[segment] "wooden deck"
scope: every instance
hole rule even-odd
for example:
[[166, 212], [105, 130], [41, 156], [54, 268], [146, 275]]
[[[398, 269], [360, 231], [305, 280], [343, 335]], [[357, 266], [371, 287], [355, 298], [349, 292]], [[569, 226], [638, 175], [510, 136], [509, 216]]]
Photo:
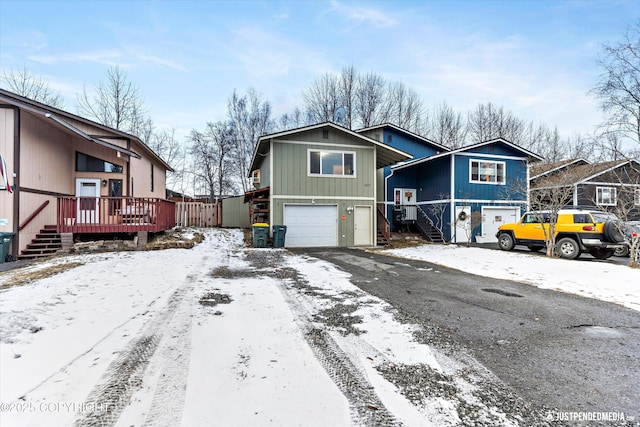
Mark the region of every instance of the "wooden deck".
[[176, 224], [175, 219], [175, 203], [157, 198], [105, 197], [96, 198], [92, 197], [62, 197], [57, 199], [57, 221], [56, 228], [58, 233], [128, 233], [141, 231], [158, 232], [173, 228]]

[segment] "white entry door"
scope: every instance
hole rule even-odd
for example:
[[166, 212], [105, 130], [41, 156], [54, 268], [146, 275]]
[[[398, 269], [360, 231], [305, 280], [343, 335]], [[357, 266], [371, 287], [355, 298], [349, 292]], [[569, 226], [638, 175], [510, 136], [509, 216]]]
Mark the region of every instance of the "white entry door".
[[509, 206], [504, 207], [494, 206], [486, 206], [482, 208], [482, 241], [487, 243], [492, 242], [497, 242], [496, 234], [500, 225], [508, 223], [516, 223], [520, 217], [520, 208]]
[[100, 179], [78, 178], [76, 182], [77, 214], [77, 223], [82, 224], [98, 223], [99, 216], [98, 211], [98, 200], [100, 196]]
[[471, 236], [471, 206], [455, 206], [455, 221], [456, 225], [455, 230], [455, 243], [465, 243], [469, 241]]
[[371, 206], [355, 206], [354, 215], [354, 245], [359, 246], [370, 246], [372, 243], [371, 220]]

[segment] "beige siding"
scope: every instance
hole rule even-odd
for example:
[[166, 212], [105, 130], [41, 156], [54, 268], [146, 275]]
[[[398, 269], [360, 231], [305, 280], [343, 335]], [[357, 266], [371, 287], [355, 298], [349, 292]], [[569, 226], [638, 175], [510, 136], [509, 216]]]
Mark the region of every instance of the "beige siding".
[[[14, 109], [0, 108], [0, 153], [5, 159], [9, 168], [13, 169], [13, 154], [14, 134], [13, 130], [14, 116]], [[0, 190], [0, 219], [2, 223], [7, 222], [7, 225], [0, 225], [0, 231], [5, 232], [12, 232], [14, 228], [13, 219], [13, 194], [4, 190]], [[9, 177], [9, 183], [13, 185], [13, 178]]]

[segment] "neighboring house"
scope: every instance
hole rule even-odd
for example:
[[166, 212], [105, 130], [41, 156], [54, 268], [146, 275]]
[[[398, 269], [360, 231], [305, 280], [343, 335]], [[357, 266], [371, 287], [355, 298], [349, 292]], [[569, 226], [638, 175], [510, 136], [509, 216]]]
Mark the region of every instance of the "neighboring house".
[[165, 200], [166, 172], [173, 169], [137, 137], [0, 89], [0, 153], [6, 165], [0, 184], [0, 231], [16, 233], [12, 243], [11, 255], [38, 256], [54, 252], [60, 247], [60, 236], [67, 246], [80, 234], [113, 233], [139, 233], [143, 242], [147, 232], [156, 232], [173, 227], [175, 223], [174, 204]]
[[[599, 210], [606, 210], [614, 213], [626, 220], [640, 220], [640, 163], [636, 160], [620, 160], [590, 164], [584, 160], [578, 159], [547, 165], [540, 165], [532, 168], [530, 181], [531, 195], [543, 198], [555, 190], [556, 194], [565, 194], [565, 199], [558, 201], [566, 205], [579, 206], [591, 206]], [[559, 193], [557, 189], [566, 189]]]
[[[384, 124], [358, 130], [357, 132], [410, 154], [416, 159], [433, 156], [445, 152], [451, 151], [450, 149], [426, 138], [413, 133], [392, 124]], [[413, 215], [417, 214], [416, 210], [407, 209], [399, 213], [393, 210], [395, 205], [392, 195], [401, 195], [400, 201], [404, 204], [413, 204], [415, 200], [410, 200], [411, 196], [407, 197], [398, 182], [392, 178], [392, 166], [387, 166], [379, 171], [377, 201], [385, 201], [385, 214], [390, 220], [392, 230], [397, 231], [416, 219]], [[412, 183], [409, 187], [416, 188]]]
[[539, 156], [508, 141], [499, 138], [458, 149], [418, 159], [392, 167], [386, 185], [385, 203], [394, 206], [393, 220], [398, 224], [415, 224], [426, 237], [435, 240], [433, 228], [442, 231], [442, 239], [454, 242], [465, 242], [469, 241], [486, 242], [496, 241], [495, 234], [499, 226], [505, 223], [516, 222], [528, 205], [528, 180], [529, 162], [543, 160]]
[[383, 228], [388, 227], [383, 211], [376, 206], [380, 172], [383, 168], [411, 158], [410, 154], [362, 134], [355, 132], [332, 123], [323, 123], [260, 137], [257, 142], [250, 168], [255, 190], [245, 193], [245, 201], [250, 204], [250, 218], [252, 223], [265, 222], [271, 225], [287, 225], [285, 245], [289, 247], [334, 246], [366, 246], [375, 244], [379, 230], [384, 233]]

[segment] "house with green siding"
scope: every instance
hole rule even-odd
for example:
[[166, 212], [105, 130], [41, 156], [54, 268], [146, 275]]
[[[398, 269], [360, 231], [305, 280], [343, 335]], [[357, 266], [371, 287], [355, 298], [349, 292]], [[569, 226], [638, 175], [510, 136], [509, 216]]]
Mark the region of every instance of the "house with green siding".
[[253, 156], [250, 169], [255, 189], [244, 195], [249, 207], [251, 222], [287, 226], [285, 247], [332, 247], [367, 246], [375, 244], [378, 230], [386, 220], [385, 215], [377, 209], [376, 198], [379, 172], [382, 168], [413, 158], [410, 154], [369, 137], [329, 122], [263, 136], [258, 141]]

